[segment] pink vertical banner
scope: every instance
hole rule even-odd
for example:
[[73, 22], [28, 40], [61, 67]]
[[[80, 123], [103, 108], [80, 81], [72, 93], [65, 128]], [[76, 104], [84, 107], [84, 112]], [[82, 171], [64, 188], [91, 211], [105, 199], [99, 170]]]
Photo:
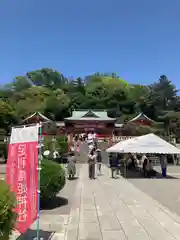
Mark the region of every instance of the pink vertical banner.
[[36, 126], [16, 128], [13, 128], [12, 130], [9, 147], [8, 148], [8, 155], [6, 179], [7, 183], [11, 186], [11, 190], [16, 194], [16, 198], [17, 202], [15, 210], [17, 214], [17, 220], [15, 228], [21, 233], [24, 233], [37, 218], [38, 204], [38, 132], [39, 128], [37, 124]]

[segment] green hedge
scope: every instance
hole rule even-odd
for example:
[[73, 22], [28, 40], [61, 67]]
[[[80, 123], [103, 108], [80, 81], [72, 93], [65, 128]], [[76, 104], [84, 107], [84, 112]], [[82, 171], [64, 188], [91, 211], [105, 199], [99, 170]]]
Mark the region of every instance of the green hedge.
[[0, 239], [4, 240], [8, 240], [10, 235], [11, 235], [16, 219], [16, 214], [11, 210], [15, 208], [16, 203], [15, 196], [10, 190], [8, 185], [2, 180], [0, 180]]
[[42, 165], [40, 181], [41, 195], [41, 200], [42, 202], [46, 202], [50, 200], [55, 197], [60, 192], [58, 191], [62, 190], [65, 185], [66, 182], [65, 171], [62, 166], [50, 160], [44, 159], [42, 161]]

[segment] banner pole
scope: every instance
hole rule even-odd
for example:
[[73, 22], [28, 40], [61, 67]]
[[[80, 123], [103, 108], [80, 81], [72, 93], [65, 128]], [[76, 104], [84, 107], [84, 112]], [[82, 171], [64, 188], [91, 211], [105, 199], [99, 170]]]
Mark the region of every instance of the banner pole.
[[39, 127], [39, 139], [38, 154], [38, 205], [37, 220], [37, 238], [35, 239], [40, 240], [40, 193], [41, 195], [40, 190], [40, 173], [41, 169], [42, 153], [42, 126], [40, 122]]

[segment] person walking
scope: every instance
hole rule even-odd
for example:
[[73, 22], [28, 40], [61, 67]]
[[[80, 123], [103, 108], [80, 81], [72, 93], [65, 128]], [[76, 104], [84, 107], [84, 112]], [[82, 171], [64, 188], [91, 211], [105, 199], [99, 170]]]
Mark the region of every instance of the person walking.
[[80, 141], [77, 141], [76, 147], [76, 151], [79, 156], [80, 154]]
[[88, 163], [89, 167], [88, 165], [89, 169], [88, 168], [89, 171], [89, 178], [91, 179], [95, 179], [95, 169], [96, 159], [96, 155], [94, 149], [92, 149], [89, 154], [88, 157]]
[[75, 147], [73, 143], [70, 148], [70, 151], [73, 152], [75, 151]]
[[109, 160], [109, 165], [111, 169], [111, 174], [112, 178], [116, 178], [117, 171], [119, 164], [119, 162], [116, 154], [114, 153], [110, 155]]
[[148, 159], [146, 155], [143, 155], [141, 160], [143, 164], [142, 166], [143, 170], [143, 174], [146, 179], [147, 175], [147, 169]]
[[70, 152], [68, 157], [68, 161], [67, 168], [69, 179], [73, 179], [76, 173], [76, 163], [75, 156], [74, 152]]
[[76, 134], [74, 138], [75, 142], [79, 141], [78, 140], [78, 134]]
[[120, 167], [123, 160], [123, 158], [121, 154], [119, 152], [117, 155], [117, 162], [118, 166], [117, 167], [117, 172], [116, 170], [118, 176], [119, 174], [120, 176]]
[[97, 169], [98, 175], [101, 175], [101, 171], [102, 161], [102, 157], [101, 150], [99, 149], [96, 150], [97, 154], [96, 158], [97, 162]]
[[165, 177], [166, 177], [167, 173], [167, 156], [165, 155], [161, 155], [160, 160], [161, 168], [162, 172], [162, 176]]
[[153, 166], [152, 161], [153, 160], [149, 159], [147, 161], [146, 167], [147, 177], [150, 178], [153, 176]]

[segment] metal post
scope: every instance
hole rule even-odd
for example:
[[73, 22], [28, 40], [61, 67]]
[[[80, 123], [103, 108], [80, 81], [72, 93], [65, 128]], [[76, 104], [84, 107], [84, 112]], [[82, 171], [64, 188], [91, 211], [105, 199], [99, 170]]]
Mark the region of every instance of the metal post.
[[42, 127], [41, 123], [37, 125], [39, 125], [39, 141], [38, 145], [39, 143], [38, 148], [38, 169], [37, 167], [38, 173], [38, 206], [37, 221], [37, 238], [35, 239], [40, 240], [40, 173], [41, 169], [42, 153]]

